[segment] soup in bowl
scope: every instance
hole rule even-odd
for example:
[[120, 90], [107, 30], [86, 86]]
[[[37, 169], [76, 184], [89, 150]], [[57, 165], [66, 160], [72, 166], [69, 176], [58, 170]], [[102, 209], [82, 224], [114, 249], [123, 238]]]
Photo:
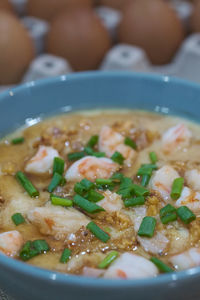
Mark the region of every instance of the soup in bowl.
[[[11, 258], [13, 261], [13, 271], [22, 265], [21, 276], [25, 276], [25, 269], [31, 279], [33, 269], [38, 280], [41, 274], [55, 275], [55, 282], [61, 284], [57, 278], [57, 271], [63, 280], [81, 285], [81, 280], [88, 282], [99, 281], [102, 288], [109, 285], [110, 279], [115, 280], [118, 287], [131, 281], [133, 290], [141, 282], [150, 284], [160, 278], [169, 282], [173, 278], [178, 278], [179, 271], [188, 270], [184, 272], [180, 272], [180, 276], [188, 276], [190, 269], [200, 265], [200, 170], [199, 163], [200, 141], [200, 127], [195, 121], [195, 111], [193, 121], [188, 119], [187, 110], [187, 93], [184, 94], [185, 105], [179, 110], [180, 100], [165, 102], [167, 95], [174, 92], [175, 97], [183, 85], [190, 95], [198, 90], [197, 86], [163, 78], [125, 74], [92, 74], [88, 73], [39, 83], [36, 87], [24, 86], [1, 96], [3, 105], [15, 101], [14, 105], [23, 100], [28, 89], [32, 99], [26, 99], [30, 106], [26, 103], [18, 117], [18, 128], [3, 136], [0, 145], [0, 229], [0, 250], [3, 263], [8, 275], [12, 268]], [[54, 101], [55, 90], [50, 99], [40, 92], [54, 87], [58, 93], [59, 102]], [[49, 117], [37, 116], [38, 104], [43, 108], [42, 112]], [[63, 105], [62, 113], [58, 112], [60, 101]], [[144, 291], [138, 292], [138, 299], [142, 299]], [[87, 91], [86, 95], [75, 89], [79, 88]], [[40, 96], [48, 99], [39, 104]], [[93, 81], [94, 86], [88, 91], [88, 85]], [[108, 293], [109, 299], [114, 298], [114, 293]], [[76, 299], [75, 293], [71, 292], [71, 299]], [[33, 106], [33, 115], [30, 119], [31, 105]], [[7, 129], [15, 126], [17, 122], [13, 122]], [[49, 270], [35, 269], [33, 266]], [[92, 102], [97, 94], [96, 102]], [[23, 125], [23, 115], [26, 120]], [[151, 91], [150, 97], [147, 89]]]

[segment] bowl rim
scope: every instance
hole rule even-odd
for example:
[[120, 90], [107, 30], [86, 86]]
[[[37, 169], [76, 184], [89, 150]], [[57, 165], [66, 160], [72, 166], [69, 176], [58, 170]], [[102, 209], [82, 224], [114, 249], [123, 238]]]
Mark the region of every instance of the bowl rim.
[[[109, 289], [116, 288], [114, 289], [129, 288], [142, 288], [150, 286], [153, 287], [158, 285], [167, 284], [178, 281], [193, 280], [200, 277], [200, 267], [197, 267], [182, 271], [160, 275], [154, 278], [133, 279], [123, 280], [95, 278], [83, 277], [84, 276], [71, 275], [45, 269], [30, 265], [12, 258], [6, 256], [0, 253], [0, 265], [11, 271], [14, 271], [26, 276], [46, 281], [61, 285], [65, 284], [69, 284], [72, 286], [80, 286], [84, 288], [105, 288]], [[170, 76], [147, 73], [138, 73], [126, 71], [89, 71], [87, 72], [80, 72], [58, 76], [59, 77], [47, 78], [25, 83], [16, 87], [12, 87], [5, 91], [0, 93], [0, 102], [5, 100], [5, 98], [11, 97], [16, 94], [20, 93], [27, 89], [33, 89], [36, 87], [45, 87], [51, 84], [55, 84], [61, 81], [66, 81], [66, 82], [83, 80], [98, 79], [115, 78], [126, 77], [139, 80], [147, 80], [155, 82], [183, 86], [200, 91], [200, 84]]]

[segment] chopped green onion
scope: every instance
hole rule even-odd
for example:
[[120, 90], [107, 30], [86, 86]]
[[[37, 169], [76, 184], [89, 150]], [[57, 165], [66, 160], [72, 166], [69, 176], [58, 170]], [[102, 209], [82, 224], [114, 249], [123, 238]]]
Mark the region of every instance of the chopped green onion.
[[161, 222], [164, 224], [169, 224], [167, 223], [172, 222], [176, 220], [177, 220], [177, 214], [175, 213], [170, 213], [172, 214], [167, 214], [161, 218]]
[[24, 137], [17, 137], [19, 138], [15, 138], [11, 140], [11, 143], [14, 144], [20, 144], [24, 142], [25, 141]]
[[129, 198], [133, 196], [134, 195], [133, 192], [133, 183], [132, 179], [127, 177], [123, 177], [123, 180], [122, 178], [120, 186], [117, 192], [118, 194], [122, 196], [122, 198]]
[[180, 218], [185, 224], [189, 224], [191, 222], [196, 219], [196, 217], [194, 213], [186, 206], [182, 206], [177, 209], [177, 213]]
[[98, 158], [105, 157], [106, 156], [105, 152], [93, 152], [93, 154], [92, 155]]
[[104, 179], [98, 178], [100, 179], [96, 179], [96, 184], [99, 185], [107, 185], [105, 186], [109, 185], [112, 185], [113, 183], [114, 182], [110, 179]]
[[89, 230], [100, 240], [105, 243], [110, 239], [110, 236], [105, 232], [98, 226], [92, 221], [85, 227]]
[[160, 210], [160, 216], [161, 218], [168, 214], [175, 213], [176, 212], [176, 208], [171, 205], [172, 204], [168, 204]]
[[155, 229], [156, 223], [156, 219], [152, 217], [148, 216], [146, 217], [144, 217], [140, 226], [138, 233], [139, 236], [152, 237], [153, 237]]
[[163, 262], [157, 258], [155, 257], [151, 257], [150, 261], [154, 263], [161, 272], [167, 273], [174, 272], [174, 270], [168, 266]]
[[59, 157], [55, 157], [54, 159], [53, 168], [53, 174], [56, 173], [61, 174], [59, 175], [63, 175], [65, 163], [64, 160]]
[[16, 174], [16, 177], [18, 181], [28, 193], [31, 197], [36, 197], [40, 194], [39, 193], [28, 178], [27, 178], [25, 174], [20, 171], [19, 170]]
[[135, 141], [133, 141], [130, 137], [126, 137], [124, 141], [124, 144], [131, 147], [132, 149], [136, 150], [137, 149], [137, 145], [136, 145]]
[[182, 191], [184, 182], [184, 178], [180, 177], [181, 178], [176, 178], [173, 183], [171, 193], [171, 197], [173, 200], [177, 200], [180, 196]]
[[169, 204], [167, 205], [160, 210], [160, 215], [161, 221], [163, 224], [167, 224], [168, 223], [176, 220], [177, 219], [176, 208], [175, 208], [171, 205]]
[[157, 169], [157, 166], [154, 164], [142, 164], [137, 173], [138, 176], [148, 175], [151, 176], [154, 169], [155, 170]]
[[153, 165], [154, 164], [158, 161], [158, 159], [156, 153], [154, 151], [149, 153], [149, 157]]
[[47, 190], [48, 190], [48, 192], [52, 193], [55, 189], [61, 182], [63, 177], [59, 174], [58, 173], [54, 173], [54, 174], [50, 183]]
[[117, 151], [111, 156], [111, 158], [112, 160], [117, 163], [121, 165], [123, 165], [123, 163], [125, 159], [121, 153]]
[[70, 258], [71, 254], [71, 250], [67, 248], [65, 248], [62, 253], [60, 260], [61, 263], [67, 263]]
[[130, 207], [139, 205], [143, 205], [145, 202], [145, 198], [142, 196], [138, 196], [140, 197], [125, 199], [124, 202], [125, 207]]
[[84, 179], [74, 185], [74, 191], [78, 194], [82, 196], [87, 192], [95, 187], [94, 183], [86, 179]]
[[50, 250], [49, 246], [48, 245], [45, 240], [36, 240], [32, 242], [30, 241], [26, 242], [24, 246], [22, 248], [20, 252], [20, 258], [24, 261], [26, 261], [40, 254]]
[[96, 152], [90, 147], [85, 147], [84, 150], [86, 153], [86, 154], [97, 157], [105, 157], [106, 156], [105, 152]]
[[135, 184], [133, 184], [132, 189], [133, 187], [133, 191], [136, 196], [148, 196], [149, 194], [149, 190], [145, 188]]
[[64, 186], [66, 184], [66, 180], [63, 176], [60, 183], [60, 186]]
[[98, 135], [95, 135], [91, 137], [87, 144], [87, 146], [92, 148], [98, 143], [99, 137]]
[[121, 173], [118, 172], [114, 174], [113, 175], [111, 178], [113, 181], [119, 181], [121, 183], [124, 178], [124, 175]]
[[68, 159], [69, 161], [73, 161], [78, 160], [84, 157], [85, 156], [85, 152], [83, 151], [79, 152], [75, 152], [71, 153], [68, 154]]
[[148, 185], [150, 178], [151, 177], [147, 174], [145, 175], [143, 175], [142, 178], [141, 185], [144, 187]]
[[27, 241], [22, 248], [19, 255], [20, 255], [20, 258], [24, 261], [26, 261], [34, 257], [35, 255], [36, 257], [39, 253], [38, 252], [33, 246], [31, 241]]
[[90, 190], [87, 196], [87, 200], [91, 201], [92, 202], [97, 202], [105, 198], [104, 197], [102, 194], [101, 194], [93, 190]]
[[103, 269], [107, 268], [118, 256], [120, 254], [116, 251], [111, 251], [98, 266], [98, 268]]
[[16, 226], [17, 226], [25, 222], [25, 220], [21, 213], [17, 213], [13, 214], [11, 218], [12, 218], [12, 220]]
[[73, 201], [72, 200], [57, 196], [53, 194], [51, 194], [50, 199], [51, 199], [51, 203], [54, 205], [69, 207], [73, 205]]
[[84, 198], [79, 195], [75, 195], [73, 199], [74, 203], [75, 204], [81, 208], [85, 211], [89, 213], [96, 213], [102, 211], [104, 211], [104, 208], [103, 208], [92, 202], [91, 202]]
[[32, 242], [32, 246], [36, 249], [38, 253], [43, 253], [50, 250], [49, 246], [45, 240], [36, 240]]

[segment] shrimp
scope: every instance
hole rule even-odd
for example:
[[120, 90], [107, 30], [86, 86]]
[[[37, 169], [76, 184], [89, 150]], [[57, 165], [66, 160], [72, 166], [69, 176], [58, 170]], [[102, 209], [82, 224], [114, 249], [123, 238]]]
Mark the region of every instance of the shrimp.
[[153, 254], [162, 254], [165, 250], [169, 243], [169, 241], [164, 234], [164, 232], [157, 232], [151, 239], [143, 237], [141, 237], [137, 236], [137, 239], [140, 244], [144, 250]]
[[186, 147], [188, 146], [192, 135], [191, 131], [187, 128], [187, 126], [181, 123], [177, 125], [168, 129], [163, 135], [162, 138], [162, 148], [165, 153], [170, 153], [181, 148]]
[[87, 178], [88, 180], [95, 181], [96, 178], [102, 178], [106, 179], [111, 177], [119, 168], [119, 165], [113, 162], [111, 159], [107, 158], [99, 158], [92, 156], [87, 156], [72, 164], [70, 168], [66, 171], [65, 178], [69, 181], [78, 181], [84, 178]]
[[200, 266], [200, 248], [190, 248], [190, 249], [177, 255], [170, 257], [169, 261], [173, 264], [176, 269], [181, 270], [182, 270], [198, 266]]
[[180, 198], [176, 201], [175, 206], [177, 207], [182, 206], [186, 206], [194, 212], [198, 213], [199, 211], [200, 213], [200, 193], [198, 192], [196, 192], [187, 187], [184, 187], [181, 194]]
[[174, 180], [175, 179], [179, 177], [180, 177], [177, 171], [170, 166], [169, 165], [165, 165], [167, 166], [164, 166], [155, 172], [153, 176], [152, 176], [149, 184], [150, 188], [159, 192], [165, 202], [168, 202], [170, 199], [171, 188]]
[[62, 240], [66, 238], [77, 231], [83, 226], [85, 226], [89, 223], [89, 219], [83, 214], [77, 210], [73, 208], [69, 208], [67, 209], [62, 207], [58, 207], [51, 205], [43, 207], [37, 207], [33, 209], [28, 212], [27, 216], [30, 222], [36, 226], [42, 234], [54, 236], [53, 237], [58, 240]]
[[121, 196], [116, 193], [113, 193], [108, 190], [106, 191], [105, 191], [103, 195], [104, 195], [104, 199], [98, 202], [98, 206], [99, 205], [105, 209], [105, 210], [109, 212], [113, 212], [120, 211], [121, 210], [123, 206], [123, 202], [121, 198]]
[[108, 126], [103, 126], [101, 130], [99, 137], [99, 142], [98, 146], [100, 151], [105, 152], [108, 157], [111, 157], [116, 151], [121, 153], [125, 159], [125, 163], [129, 165], [130, 164], [135, 160], [137, 153], [135, 150], [130, 147], [125, 145], [124, 142], [124, 137], [119, 133], [115, 131], [111, 128]]
[[53, 165], [54, 158], [59, 156], [58, 152], [54, 148], [45, 146], [40, 146], [36, 154], [30, 159], [26, 165], [25, 170], [26, 172], [31, 173], [40, 173], [40, 174], [44, 173], [49, 172]]
[[187, 182], [188, 186], [195, 190], [200, 190], [200, 171], [196, 169], [192, 169], [194, 170], [189, 170], [185, 172], [185, 178]]
[[17, 255], [19, 251], [23, 244], [23, 238], [20, 232], [19, 232], [15, 230], [6, 232], [0, 234], [0, 252], [4, 253], [5, 255], [10, 256], [12, 257]]
[[106, 271], [104, 275], [104, 278], [132, 279], [149, 277], [153, 277], [157, 275], [158, 275], [158, 270], [154, 264], [152, 262], [145, 258], [137, 255], [126, 252], [127, 253], [124, 253], [118, 258], [111, 265]]

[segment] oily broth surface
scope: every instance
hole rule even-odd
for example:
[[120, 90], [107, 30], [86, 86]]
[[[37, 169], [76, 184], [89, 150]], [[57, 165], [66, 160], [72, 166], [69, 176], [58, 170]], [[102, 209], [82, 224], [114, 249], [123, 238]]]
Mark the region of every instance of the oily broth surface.
[[[183, 169], [184, 162], [190, 161], [195, 164], [199, 161], [200, 145], [200, 134], [199, 125], [178, 118], [159, 115], [147, 112], [135, 111], [126, 111], [122, 112], [116, 111], [96, 111], [93, 113], [78, 113], [62, 115], [47, 119], [35, 125], [16, 132], [12, 137], [23, 135], [25, 139], [25, 143], [18, 145], [11, 145], [7, 137], [0, 145], [0, 232], [12, 230], [18, 230], [23, 236], [25, 241], [39, 239], [45, 239], [51, 248], [51, 251], [43, 255], [39, 255], [27, 262], [40, 267], [67, 273], [79, 274], [82, 270], [83, 264], [90, 266], [94, 266], [104, 258], [108, 250], [116, 248], [119, 252], [132, 251], [148, 258], [150, 257], [149, 253], [145, 252], [131, 236], [134, 235], [133, 231], [129, 230], [130, 224], [124, 225], [123, 232], [124, 237], [118, 236], [113, 244], [109, 243], [106, 245], [97, 240], [90, 243], [91, 239], [90, 235], [83, 238], [84, 242], [80, 242], [83, 234], [84, 236], [84, 230], [77, 233], [80, 244], [71, 245], [73, 251], [76, 259], [65, 264], [58, 263], [60, 256], [65, 246], [62, 241], [56, 240], [50, 236], [41, 234], [35, 226], [28, 222], [16, 227], [10, 218], [14, 213], [19, 212], [25, 215], [28, 211], [36, 206], [43, 206], [49, 199], [49, 193], [45, 191], [51, 179], [51, 173], [44, 176], [29, 175], [28, 177], [39, 190], [41, 195], [37, 198], [30, 198], [16, 180], [14, 174], [19, 170], [24, 171], [25, 164], [36, 152], [39, 144], [52, 144], [63, 158], [67, 158], [67, 153], [72, 152], [81, 151], [92, 135], [98, 134], [103, 125], [115, 126], [116, 130], [126, 134], [126, 128], [131, 122], [137, 128], [151, 132], [156, 133], [157, 136], [162, 136], [163, 132], [171, 127], [183, 121], [193, 133], [193, 141], [190, 147], [166, 156], [160, 151], [161, 143], [159, 138], [156, 138], [140, 151], [136, 162], [130, 167], [123, 167], [123, 173], [127, 176], [134, 176], [139, 167], [143, 163], [149, 163], [149, 152], [154, 151], [157, 153], [159, 159], [158, 166], [160, 167], [168, 162], [176, 165], [178, 161]], [[110, 222], [105, 218], [97, 218], [97, 222], [105, 227], [111, 224], [116, 231], [120, 231], [118, 227], [114, 225], [116, 216]], [[69, 188], [64, 190], [65, 197], [71, 192], [73, 187], [69, 185]], [[121, 217], [122, 224], [129, 222]], [[62, 195], [63, 191], [58, 188], [57, 192]], [[53, 135], [60, 137], [52, 140]], [[91, 217], [96, 221], [96, 216]], [[67, 131], [67, 135], [63, 134]]]

